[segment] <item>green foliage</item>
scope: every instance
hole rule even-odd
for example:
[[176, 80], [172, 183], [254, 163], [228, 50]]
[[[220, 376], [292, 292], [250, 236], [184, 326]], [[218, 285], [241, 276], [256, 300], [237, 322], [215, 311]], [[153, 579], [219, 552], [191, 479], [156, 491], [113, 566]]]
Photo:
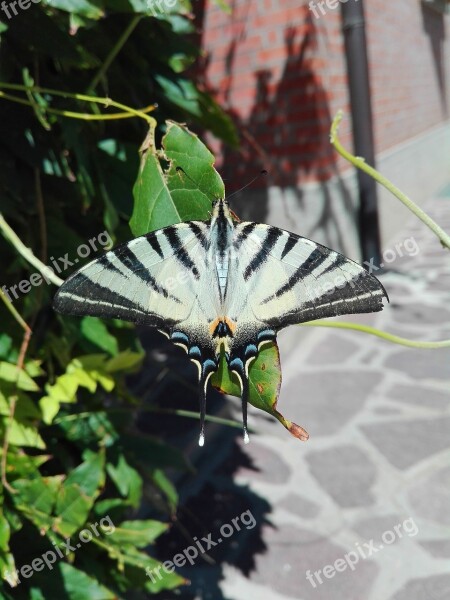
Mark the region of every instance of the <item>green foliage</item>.
[[[198, 55], [188, 0], [180, 0], [166, 13], [142, 0], [127, 2], [120, 0], [56, 0], [35, 4], [0, 26], [0, 82], [32, 86], [37, 83], [48, 89], [23, 93], [0, 84], [0, 100], [3, 111], [0, 125], [0, 212], [28, 249], [63, 280], [79, 265], [98, 256], [111, 241], [118, 243], [144, 231], [184, 219], [207, 218], [211, 195], [223, 195], [223, 184], [212, 166], [213, 158], [204, 145], [185, 128], [165, 119], [176, 119], [210, 131], [230, 143], [236, 143], [236, 133], [228, 117], [212, 99], [196, 87], [185, 72]], [[183, 579], [174, 573], [154, 582], [145, 573], [159, 564], [152, 556], [152, 544], [167, 528], [178, 502], [177, 493], [166, 472], [190, 468], [181, 453], [161, 440], [138, 432], [133, 417], [140, 404], [130, 391], [127, 376], [141, 368], [143, 352], [133, 326], [126, 323], [88, 318], [61, 318], [49, 306], [55, 290], [15, 249], [9, 241], [0, 236], [2, 262], [0, 306], [0, 428], [2, 469], [0, 523], [0, 570], [3, 582], [0, 597], [29, 599], [58, 598], [73, 600], [120, 598], [132, 591], [142, 597], [183, 584]], [[152, 114], [161, 126], [151, 131], [152, 145], [142, 152], [140, 168], [138, 150], [148, 126], [142, 119], [116, 118], [117, 108], [94, 105], [73, 96], [78, 93], [113, 98], [124, 105], [142, 107], [159, 104]], [[57, 558], [48, 567], [37, 562], [30, 576], [26, 566], [53, 553]], [[152, 519], [135, 517], [144, 500], [146, 508], [154, 504]], [[200, 183], [200, 189], [174, 167], [175, 162]], [[24, 338], [23, 319], [32, 327], [31, 339]], [[81, 532], [93, 536], [89, 543], [80, 538]], [[71, 538], [72, 549], [65, 549], [66, 538]], [[155, 150], [163, 139], [163, 150], [156, 154]]]

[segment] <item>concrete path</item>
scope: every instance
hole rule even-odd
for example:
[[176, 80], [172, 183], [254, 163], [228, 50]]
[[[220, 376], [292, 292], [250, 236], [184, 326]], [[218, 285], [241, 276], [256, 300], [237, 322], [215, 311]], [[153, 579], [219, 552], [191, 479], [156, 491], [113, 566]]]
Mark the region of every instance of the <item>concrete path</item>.
[[[239, 468], [234, 480], [271, 504], [270, 522], [261, 525], [265, 550], [256, 554], [254, 567], [246, 577], [233, 566], [224, 565], [224, 580], [219, 584], [225, 598], [232, 600], [449, 600], [450, 592], [450, 348], [435, 350], [408, 349], [361, 333], [335, 330], [291, 327], [280, 339], [283, 374], [283, 384], [278, 407], [284, 415], [305, 427], [311, 436], [306, 445], [294, 439], [276, 422], [255, 409], [250, 409], [250, 422], [259, 432], [243, 450], [252, 466]], [[402, 336], [418, 340], [450, 340], [450, 256], [424, 225], [413, 219], [393, 242], [384, 257], [393, 271], [381, 277], [392, 302], [382, 313], [353, 319]], [[450, 231], [450, 187], [434, 198], [426, 208], [445, 230]], [[239, 406], [236, 402], [236, 419], [240, 419]]]

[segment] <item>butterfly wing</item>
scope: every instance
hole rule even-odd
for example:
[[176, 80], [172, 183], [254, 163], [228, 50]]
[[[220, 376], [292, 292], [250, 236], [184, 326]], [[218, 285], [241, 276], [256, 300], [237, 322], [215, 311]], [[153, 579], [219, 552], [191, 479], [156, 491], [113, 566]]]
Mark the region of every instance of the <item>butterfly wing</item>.
[[210, 376], [218, 367], [214, 341], [208, 326], [219, 316], [220, 298], [217, 277], [212, 277], [208, 262], [209, 235], [210, 229], [208, 223], [191, 221], [162, 229], [137, 238], [119, 246], [83, 267], [67, 279], [59, 289], [53, 301], [53, 308], [61, 313], [79, 316], [95, 316], [103, 318], [116, 318], [158, 328], [177, 345], [184, 348], [193, 362], [198, 366], [201, 392], [202, 440], [204, 424], [207, 382]]
[[[248, 396], [248, 367], [256, 357], [262, 344], [268, 341], [274, 341], [279, 330], [289, 325], [339, 315], [380, 311], [383, 307], [383, 300], [387, 295], [381, 283], [361, 266], [332, 250], [305, 238], [268, 225], [245, 222], [235, 226], [235, 231], [230, 280], [226, 298], [226, 314], [236, 326], [229, 344], [228, 367], [239, 376], [242, 393], [244, 416], [244, 428], [246, 432], [246, 418], [245, 407]], [[308, 439], [307, 431], [301, 430], [301, 439]]]
[[116, 318], [157, 327], [167, 332], [177, 323], [186, 319], [192, 310], [196, 297], [195, 287], [194, 283], [199, 276], [202, 261], [197, 258], [195, 264], [191, 258], [194, 253], [198, 256], [197, 247], [201, 245], [195, 232], [190, 225], [183, 223], [142, 236], [121, 245], [86, 265], [69, 277], [59, 289], [53, 301], [53, 308], [61, 313], [79, 316], [96, 316], [104, 318]]
[[241, 314], [247, 304], [250, 316], [264, 326], [279, 330], [289, 325], [322, 318], [348, 314], [375, 312], [383, 309], [383, 300], [387, 295], [381, 283], [358, 264], [339, 253], [310, 240], [283, 230], [263, 224], [242, 223], [236, 227], [235, 246], [235, 256], [240, 266], [233, 271], [238, 275], [236, 289], [245, 290], [245, 294], [235, 294], [230, 301], [230, 313]]

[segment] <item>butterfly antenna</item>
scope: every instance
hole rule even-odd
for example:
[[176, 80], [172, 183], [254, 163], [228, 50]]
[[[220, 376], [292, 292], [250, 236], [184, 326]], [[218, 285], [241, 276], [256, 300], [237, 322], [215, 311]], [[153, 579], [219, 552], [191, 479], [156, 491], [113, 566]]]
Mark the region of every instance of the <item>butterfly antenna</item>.
[[262, 176], [263, 176], [267, 175], [268, 171], [264, 169], [256, 176], [249, 182], [245, 185], [228, 196], [225, 198], [228, 200], [237, 194], [241, 192], [250, 186], [257, 180]]

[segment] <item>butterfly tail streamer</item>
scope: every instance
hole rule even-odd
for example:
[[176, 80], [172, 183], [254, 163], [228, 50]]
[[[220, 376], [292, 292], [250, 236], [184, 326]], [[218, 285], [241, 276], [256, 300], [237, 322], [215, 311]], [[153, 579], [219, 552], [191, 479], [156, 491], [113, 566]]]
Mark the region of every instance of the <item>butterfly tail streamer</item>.
[[204, 447], [205, 435], [206, 404], [208, 382], [213, 373], [217, 368], [215, 364], [212, 360], [208, 360], [203, 363], [200, 373], [199, 380], [199, 392], [200, 414], [200, 425], [199, 446]]
[[199, 446], [202, 447], [204, 446], [205, 436], [205, 428], [206, 408], [207, 386], [208, 381], [208, 377], [201, 376], [199, 383], [199, 392], [200, 414], [200, 423]]
[[247, 411], [249, 395], [249, 381], [248, 376], [244, 374], [241, 381], [242, 403], [243, 432], [244, 436], [244, 443], [248, 444], [250, 440], [249, 439], [247, 423]]

